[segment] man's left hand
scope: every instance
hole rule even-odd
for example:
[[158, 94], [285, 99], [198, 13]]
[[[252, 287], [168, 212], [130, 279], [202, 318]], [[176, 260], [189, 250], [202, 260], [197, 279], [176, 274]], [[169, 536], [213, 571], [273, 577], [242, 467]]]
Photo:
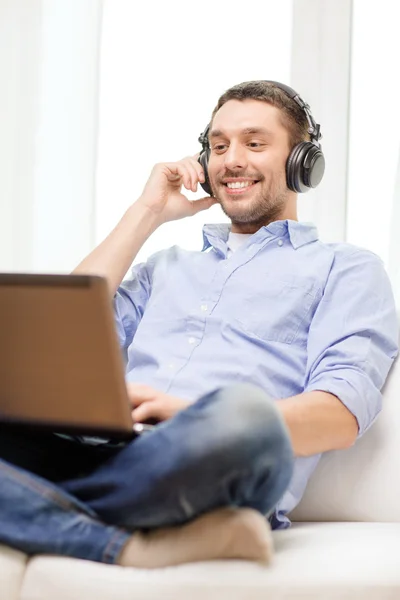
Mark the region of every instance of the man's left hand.
[[133, 383], [127, 383], [128, 396], [133, 407], [132, 416], [134, 422], [145, 422], [152, 418], [158, 421], [162, 421], [170, 419], [178, 412], [188, 407], [190, 403], [180, 398], [166, 394], [146, 385]]

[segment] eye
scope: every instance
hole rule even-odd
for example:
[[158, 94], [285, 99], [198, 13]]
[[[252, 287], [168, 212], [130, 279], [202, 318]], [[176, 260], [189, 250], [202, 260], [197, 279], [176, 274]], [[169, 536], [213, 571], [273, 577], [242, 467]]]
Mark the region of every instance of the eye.
[[225, 144], [218, 144], [214, 146], [213, 147], [212, 149], [216, 152], [220, 152], [224, 151], [224, 149], [228, 146]]
[[265, 145], [266, 144], [264, 144], [257, 142], [249, 142], [248, 145], [249, 147], [254, 148], [260, 148]]

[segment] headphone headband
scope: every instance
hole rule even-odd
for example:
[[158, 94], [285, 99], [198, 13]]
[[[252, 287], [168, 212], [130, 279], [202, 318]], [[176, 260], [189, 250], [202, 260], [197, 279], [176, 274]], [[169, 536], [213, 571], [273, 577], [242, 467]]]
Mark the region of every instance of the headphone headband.
[[[311, 142], [320, 148], [320, 140], [322, 137], [320, 130], [320, 124], [317, 124], [311, 112], [310, 106], [300, 96], [293, 88], [279, 82], [271, 80], [265, 80], [265, 83], [269, 83], [280, 89], [288, 95], [292, 99], [295, 101], [305, 114], [309, 125], [308, 132], [311, 138]], [[205, 129], [200, 135], [198, 139], [199, 143], [204, 147], [209, 147], [208, 135], [210, 127], [210, 122]]]
[[266, 83], [270, 83], [277, 87], [283, 91], [292, 99], [297, 103], [304, 112], [306, 116], [309, 125], [308, 132], [310, 134], [311, 140], [314, 143], [319, 147], [320, 145], [319, 139], [320, 140], [322, 136], [320, 132], [320, 125], [316, 123], [312, 115], [310, 107], [308, 103], [306, 103], [294, 89], [282, 83], [270, 80], [265, 80]]

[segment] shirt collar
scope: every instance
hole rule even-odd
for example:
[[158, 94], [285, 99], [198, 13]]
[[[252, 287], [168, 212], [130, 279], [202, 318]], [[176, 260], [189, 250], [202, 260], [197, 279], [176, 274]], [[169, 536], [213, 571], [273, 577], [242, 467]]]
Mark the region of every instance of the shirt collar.
[[[291, 243], [294, 249], [298, 249], [302, 246], [315, 241], [319, 239], [317, 228], [314, 224], [310, 223], [291, 220], [283, 220], [279, 221], [275, 221], [266, 226], [261, 227], [254, 235], [257, 241], [263, 241], [271, 235], [279, 237], [288, 234]], [[231, 224], [206, 224], [203, 228], [203, 252], [211, 246], [220, 249], [226, 245], [231, 227]]]

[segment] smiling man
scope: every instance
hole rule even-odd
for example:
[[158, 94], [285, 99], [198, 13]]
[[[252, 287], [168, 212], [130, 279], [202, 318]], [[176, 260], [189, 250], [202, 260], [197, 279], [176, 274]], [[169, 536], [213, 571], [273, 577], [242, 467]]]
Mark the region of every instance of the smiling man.
[[[350, 447], [372, 424], [381, 410], [381, 390], [397, 351], [397, 321], [391, 288], [381, 260], [371, 252], [344, 243], [327, 244], [319, 240], [315, 226], [297, 221], [297, 195], [319, 184], [324, 168], [319, 129], [308, 107], [293, 90], [275, 82], [255, 81], [234, 86], [221, 97], [201, 138], [203, 152], [197, 156], [155, 166], [139, 199], [131, 205], [110, 235], [74, 271], [107, 277], [120, 343], [127, 354], [126, 379], [135, 421], [157, 420], [158, 426], [122, 447], [109, 441], [62, 439], [54, 435], [11, 436], [0, 429], [0, 503], [2, 510], [0, 540], [30, 553], [55, 553], [124, 565], [155, 567], [211, 558], [234, 557], [268, 562], [272, 552], [269, 530], [290, 526], [288, 514], [297, 505], [322, 452]], [[154, 255], [145, 263], [134, 265], [128, 279], [121, 281], [144, 242], [162, 223], [192, 215], [219, 203], [232, 223], [203, 227], [203, 248], [191, 253], [175, 245]], [[182, 186], [195, 192], [199, 184], [212, 195], [192, 202], [182, 193]]]
[[[232, 221], [231, 231], [235, 233], [253, 233], [265, 224], [266, 218], [271, 222], [280, 219], [296, 219], [296, 194], [289, 191], [286, 184], [285, 167], [286, 159], [290, 152], [290, 142], [288, 133], [279, 116], [279, 109], [271, 105], [255, 100], [230, 100], [219, 109], [213, 119], [213, 127], [209, 135], [212, 152], [209, 171], [215, 197], [218, 199], [224, 212]], [[263, 124], [256, 126], [248, 123]]]

